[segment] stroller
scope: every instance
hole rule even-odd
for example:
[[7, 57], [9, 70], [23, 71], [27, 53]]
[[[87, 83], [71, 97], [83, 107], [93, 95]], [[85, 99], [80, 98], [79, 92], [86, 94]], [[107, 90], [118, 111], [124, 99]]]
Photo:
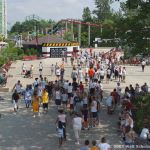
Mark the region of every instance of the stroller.
[[24, 78], [31, 78], [31, 71], [29, 70], [28, 69], [25, 73]]

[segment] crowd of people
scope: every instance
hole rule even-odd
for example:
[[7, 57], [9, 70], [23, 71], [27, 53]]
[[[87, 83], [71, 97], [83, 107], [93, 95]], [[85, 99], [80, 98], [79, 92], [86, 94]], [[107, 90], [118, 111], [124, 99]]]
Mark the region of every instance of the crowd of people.
[[[132, 85], [126, 87], [124, 93], [121, 84], [124, 84], [126, 81], [126, 68], [117, 64], [113, 57], [104, 57], [102, 53], [95, 54], [89, 53], [86, 51], [80, 53], [80, 54], [76, 59], [72, 56], [70, 59], [72, 67], [72, 71], [70, 75], [71, 80], [65, 79], [65, 63], [63, 59], [61, 64], [56, 63], [51, 65], [50, 70], [50, 76], [56, 76], [56, 81], [50, 81], [44, 76], [43, 71], [43, 65], [40, 61], [39, 68], [39, 78], [35, 78], [33, 85], [27, 85], [23, 91], [21, 81], [19, 81], [14, 85], [12, 99], [14, 106], [14, 111], [17, 112], [19, 108], [18, 102], [21, 97], [24, 99], [25, 105], [27, 109], [31, 107], [33, 108], [33, 117], [40, 116], [43, 114], [47, 114], [49, 109], [48, 110], [48, 105], [52, 102], [54, 102], [58, 111], [58, 115], [56, 121], [57, 131], [59, 139], [59, 146], [62, 146], [63, 142], [67, 140], [66, 127], [68, 123], [67, 119], [68, 117], [72, 119], [72, 125], [74, 133], [75, 139], [75, 144], [80, 144], [80, 136], [81, 130], [90, 130], [95, 127], [99, 125], [99, 112], [101, 108], [101, 102], [105, 103], [107, 108], [107, 114], [112, 115], [117, 107], [121, 108], [119, 116], [119, 131], [121, 131], [122, 137], [125, 142], [125, 144], [129, 145], [133, 144], [134, 138], [136, 134], [133, 129], [134, 127], [134, 122], [132, 116], [132, 100], [135, 95], [141, 92], [148, 93], [148, 86], [146, 83], [140, 87], [137, 83], [134, 89]], [[85, 146], [82, 147], [81, 150], [110, 150], [110, 145], [106, 143], [106, 139], [107, 138], [103, 137], [100, 144], [96, 144], [96, 141], [92, 141], [92, 145], [90, 148], [88, 139], [85, 142]], [[108, 84], [114, 81], [118, 82], [108, 97], [104, 99], [104, 92], [103, 83]], [[22, 75], [25, 75], [27, 71], [25, 64], [22, 64]], [[33, 78], [33, 66], [31, 65], [30, 73], [29, 77]], [[143, 128], [141, 135], [145, 136], [144, 133], [149, 131]]]

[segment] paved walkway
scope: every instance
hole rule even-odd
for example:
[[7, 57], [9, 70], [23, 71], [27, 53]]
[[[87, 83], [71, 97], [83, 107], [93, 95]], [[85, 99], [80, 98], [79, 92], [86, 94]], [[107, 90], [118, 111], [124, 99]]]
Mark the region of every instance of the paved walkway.
[[[55, 149], [55, 150], [59, 149], [66, 150], [77, 150], [81, 147], [74, 144], [74, 137], [72, 128], [71, 123], [71, 117], [67, 129], [67, 142], [61, 147], [63, 148], [58, 148], [58, 140], [56, 132], [56, 127], [54, 123], [57, 115], [57, 111], [56, 106], [51, 103], [49, 111], [47, 115], [43, 115], [39, 117], [35, 118], [32, 117], [32, 109], [24, 109], [25, 106], [22, 100], [20, 103], [21, 108], [16, 115], [13, 111], [11, 100], [11, 92], [7, 93], [0, 93], [1, 96], [6, 99], [0, 102], [0, 112], [2, 115], [0, 119], [0, 150], [51, 150]], [[111, 145], [118, 145], [122, 144], [120, 136], [117, 132], [118, 109], [114, 114], [110, 116], [106, 114], [104, 103], [99, 114], [100, 121], [100, 125], [97, 127], [88, 131], [82, 131], [81, 136], [81, 144], [86, 139], [99, 141], [105, 135]], [[141, 72], [141, 68], [137, 66], [133, 67], [131, 66], [127, 66], [127, 79], [126, 83], [121, 85], [123, 87], [130, 84], [136, 85], [134, 84], [138, 82], [140, 85], [146, 82], [150, 85], [150, 79], [149, 81], [150, 71], [150, 67], [146, 67], [145, 73]], [[13, 86], [17, 80], [21, 80], [24, 87], [28, 83], [33, 83], [33, 79], [25, 79], [20, 75], [22, 62], [18, 61], [12, 65], [12, 67], [9, 72], [10, 75], [13, 75], [13, 77], [8, 79], [7, 87], [11, 90]], [[49, 68], [53, 62], [54, 65], [56, 61], [61, 61], [58, 59], [43, 59], [42, 61], [44, 66], [44, 70], [43, 74], [47, 76], [49, 80], [55, 80], [55, 77], [49, 76], [50, 69]], [[38, 67], [40, 60], [29, 62], [25, 62], [28, 67], [30, 67], [31, 63], [34, 65], [34, 76], [37, 77], [38, 75]], [[111, 82], [109, 85], [104, 83], [104, 90], [106, 95], [116, 86], [116, 82]], [[71, 68], [66, 68], [66, 78], [69, 79], [70, 77]], [[70, 65], [66, 66], [69, 67]]]

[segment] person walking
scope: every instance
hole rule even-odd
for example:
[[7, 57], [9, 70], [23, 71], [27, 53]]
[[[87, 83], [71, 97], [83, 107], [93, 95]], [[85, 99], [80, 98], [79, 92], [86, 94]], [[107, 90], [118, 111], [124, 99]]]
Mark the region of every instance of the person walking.
[[19, 79], [18, 81], [14, 86], [12, 90], [13, 92], [14, 88], [18, 94], [21, 95], [22, 93], [22, 85]]
[[40, 61], [39, 67], [39, 71], [40, 75], [42, 75], [43, 67], [42, 61], [41, 63]]
[[15, 90], [12, 96], [12, 101], [14, 105], [14, 112], [18, 112], [17, 111], [19, 107], [18, 105], [19, 97], [19, 93], [18, 95], [17, 90]]
[[33, 110], [33, 115], [34, 119], [36, 115], [37, 114], [37, 112], [40, 117], [39, 107], [40, 107], [39, 103], [39, 99], [37, 91], [34, 91], [33, 96], [32, 102], [33, 100], [32, 104]]
[[43, 111], [47, 113], [48, 112], [48, 108], [49, 96], [47, 90], [48, 89], [44, 89], [42, 95], [42, 99], [43, 107]]
[[33, 65], [31, 65], [30, 70], [30, 78], [33, 78], [33, 69], [34, 69]]
[[80, 144], [79, 140], [80, 138], [80, 134], [82, 126], [83, 121], [79, 113], [76, 113], [74, 118], [73, 119], [73, 128], [75, 136], [76, 142], [74, 143], [79, 145]]
[[51, 68], [51, 75], [52, 77], [55, 71], [55, 67], [52, 63]]
[[21, 75], [25, 75], [26, 71], [27, 71], [26, 66], [23, 62], [22, 66], [22, 70]]
[[146, 63], [144, 59], [141, 64], [142, 66], [142, 71], [144, 72], [145, 67]]
[[31, 104], [32, 94], [32, 90], [30, 86], [31, 85], [27, 85], [24, 96], [24, 100], [26, 105], [26, 109], [27, 107], [28, 109]]
[[66, 130], [67, 118], [66, 114], [65, 114], [63, 109], [59, 109], [59, 115], [57, 117], [56, 123], [57, 123], [61, 122], [63, 127], [63, 137], [65, 141], [66, 139]]
[[64, 137], [64, 129], [63, 131], [64, 127], [61, 121], [58, 122], [57, 130], [59, 141], [59, 147], [61, 147], [63, 143]]
[[55, 103], [57, 107], [58, 109], [61, 104], [61, 93], [60, 88], [56, 88], [55, 93]]

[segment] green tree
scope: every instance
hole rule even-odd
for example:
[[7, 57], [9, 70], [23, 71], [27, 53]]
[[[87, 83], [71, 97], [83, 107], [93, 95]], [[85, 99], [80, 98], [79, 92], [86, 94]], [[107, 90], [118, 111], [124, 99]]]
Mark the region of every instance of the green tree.
[[103, 21], [104, 21], [104, 20], [109, 18], [111, 14], [111, 9], [110, 5], [112, 1], [110, 0], [95, 0], [96, 9], [92, 12], [97, 16], [97, 18], [98, 20]]
[[3, 41], [4, 40], [4, 36], [0, 34], [0, 41]]
[[64, 37], [65, 40], [72, 41], [72, 33], [68, 31], [69, 32], [65, 32]]
[[[135, 55], [141, 53], [144, 55], [150, 54], [150, 4], [148, 1], [140, 0], [130, 1], [132, 0], [127, 0], [124, 4], [125, 7], [124, 7], [127, 13], [124, 14], [124, 18], [122, 18], [122, 25], [120, 28], [120, 34], [124, 44], [125, 45], [131, 47], [129, 48], [130, 50], [132, 55]], [[130, 13], [128, 12], [132, 12], [132, 13]], [[133, 12], [137, 12], [135, 13], [133, 13]]]
[[81, 43], [82, 47], [87, 47], [88, 45], [88, 33], [86, 32], [82, 32], [81, 35]]
[[89, 8], [90, 7], [85, 7], [83, 10], [82, 20], [85, 22], [91, 22], [92, 20], [91, 12]]

